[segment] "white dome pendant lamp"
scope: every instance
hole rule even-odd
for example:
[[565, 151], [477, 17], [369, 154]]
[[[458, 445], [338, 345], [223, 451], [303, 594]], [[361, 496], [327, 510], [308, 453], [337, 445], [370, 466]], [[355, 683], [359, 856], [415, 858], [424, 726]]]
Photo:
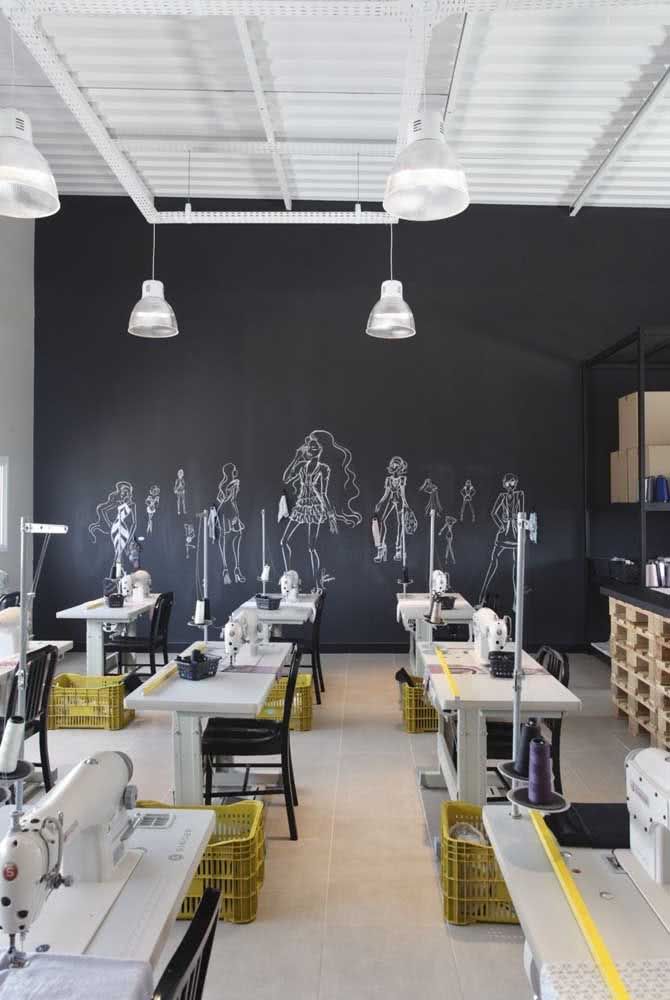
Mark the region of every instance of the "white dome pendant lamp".
[[366, 335], [380, 339], [394, 340], [412, 338], [416, 333], [414, 318], [411, 310], [403, 298], [403, 287], [401, 282], [393, 279], [393, 221], [390, 225], [390, 279], [383, 282], [381, 288], [381, 296], [370, 312], [366, 328]]
[[55, 181], [48, 163], [32, 142], [32, 128], [29, 116], [13, 108], [2, 108], [0, 112], [0, 215], [20, 219], [34, 219], [51, 216], [60, 210], [60, 202]]
[[152, 268], [152, 278], [143, 282], [142, 289], [142, 298], [137, 302], [132, 311], [129, 322], [128, 331], [131, 335], [151, 339], [164, 339], [177, 336], [179, 332], [176, 317], [172, 308], [165, 299], [163, 282], [155, 279], [155, 258], [156, 234], [154, 223], [153, 228]]
[[470, 201], [466, 176], [452, 148], [446, 143], [444, 135], [444, 123], [440, 114], [436, 112], [428, 112], [424, 110], [423, 117], [417, 118], [410, 126], [408, 144], [397, 156], [387, 180], [383, 204], [384, 209], [392, 216], [410, 221], [430, 221], [449, 218], [463, 212], [468, 206]]

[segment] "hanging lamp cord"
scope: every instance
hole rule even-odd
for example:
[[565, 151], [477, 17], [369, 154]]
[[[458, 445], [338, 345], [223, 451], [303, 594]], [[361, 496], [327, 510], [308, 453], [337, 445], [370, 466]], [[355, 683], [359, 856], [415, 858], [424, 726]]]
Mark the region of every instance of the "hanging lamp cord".
[[152, 280], [156, 279], [155, 278], [155, 264], [156, 242], [156, 228], [155, 223], [152, 226], [153, 231], [152, 252]]
[[393, 280], [393, 224], [392, 220], [389, 224], [390, 228], [390, 279]]

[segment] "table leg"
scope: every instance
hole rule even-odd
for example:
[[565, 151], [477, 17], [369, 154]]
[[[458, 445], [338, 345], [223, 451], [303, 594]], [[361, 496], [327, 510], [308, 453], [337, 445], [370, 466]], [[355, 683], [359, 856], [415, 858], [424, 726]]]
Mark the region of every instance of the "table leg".
[[104, 675], [105, 658], [104, 651], [104, 641], [103, 622], [94, 620], [87, 620], [86, 625], [86, 665], [87, 675], [92, 676], [100, 676]]
[[458, 751], [457, 784], [458, 799], [469, 803], [483, 806], [486, 801], [486, 728], [484, 717], [479, 709], [459, 709], [458, 714]]
[[203, 805], [203, 787], [200, 719], [196, 716], [180, 713], [174, 713], [172, 735], [175, 789], [175, 805]]

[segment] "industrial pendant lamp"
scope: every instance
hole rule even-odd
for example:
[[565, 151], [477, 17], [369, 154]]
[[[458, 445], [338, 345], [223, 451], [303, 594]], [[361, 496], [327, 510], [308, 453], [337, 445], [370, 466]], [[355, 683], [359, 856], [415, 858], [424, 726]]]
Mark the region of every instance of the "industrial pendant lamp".
[[469, 204], [469, 194], [465, 173], [459, 163], [453, 150], [446, 142], [444, 136], [444, 123], [439, 113], [424, 113], [423, 117], [415, 120], [410, 127], [408, 144], [397, 157], [387, 180], [383, 204], [385, 210], [390, 214], [409, 221], [430, 221], [449, 218], [465, 210]]
[[366, 330], [367, 335], [381, 339], [404, 339], [414, 336], [416, 332], [413, 314], [411, 310], [404, 300], [402, 283], [393, 279], [393, 222], [390, 227], [390, 279], [383, 282], [381, 288], [381, 295], [379, 301], [373, 306], [368, 319]]
[[156, 236], [154, 223], [153, 230], [152, 271], [152, 279], [144, 282], [142, 286], [142, 296], [133, 309], [129, 321], [128, 332], [132, 335], [145, 338], [160, 339], [170, 338], [178, 335], [179, 331], [174, 311], [164, 297], [164, 287], [162, 282], [155, 279], [155, 258]]
[[0, 112], [0, 215], [21, 219], [35, 219], [53, 215], [61, 209], [56, 184], [48, 162], [32, 143], [32, 128], [29, 116], [13, 108], [2, 108]]

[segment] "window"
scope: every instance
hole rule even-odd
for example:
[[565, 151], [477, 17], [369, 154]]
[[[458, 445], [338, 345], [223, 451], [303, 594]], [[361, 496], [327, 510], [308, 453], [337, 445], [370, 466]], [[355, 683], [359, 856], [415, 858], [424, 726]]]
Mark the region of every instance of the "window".
[[0, 551], [6, 551], [8, 542], [8, 458], [0, 456]]

